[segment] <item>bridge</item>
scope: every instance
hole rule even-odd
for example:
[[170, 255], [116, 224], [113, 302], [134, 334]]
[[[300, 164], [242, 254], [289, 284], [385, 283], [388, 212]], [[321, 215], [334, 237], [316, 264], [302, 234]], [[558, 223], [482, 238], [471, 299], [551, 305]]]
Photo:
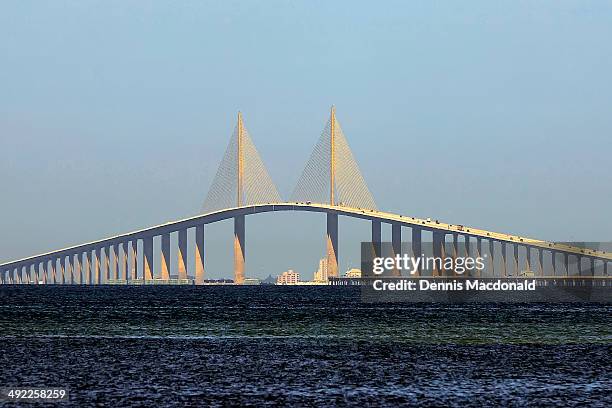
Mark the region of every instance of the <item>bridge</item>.
[[[433, 256], [444, 257], [448, 251], [455, 258], [461, 251], [474, 257], [487, 255], [488, 261], [486, 272], [489, 276], [499, 277], [518, 276], [520, 271], [527, 270], [542, 278], [607, 278], [612, 253], [468, 227], [384, 212], [378, 209], [354, 158], [332, 107], [327, 123], [289, 201], [282, 200], [257, 151], [240, 113], [232, 136], [199, 215], [86, 243], [0, 264], [0, 279], [2, 284], [26, 284], [31, 283], [60, 284], [151, 283], [189, 283], [188, 259], [190, 251], [195, 260], [194, 284], [205, 283], [205, 260], [204, 245], [206, 225], [228, 219], [234, 219], [234, 283], [243, 284], [245, 277], [245, 217], [259, 213], [285, 211], [317, 212], [326, 214], [327, 224], [326, 240], [328, 273], [329, 278], [338, 277], [338, 216], [362, 219], [371, 224], [371, 241], [379, 252], [382, 224], [391, 224], [391, 245], [394, 253], [401, 254], [403, 230], [410, 229], [411, 251], [417, 256], [421, 254], [424, 232], [432, 235]], [[170, 234], [177, 234], [177, 261], [178, 279], [171, 279]], [[154, 240], [161, 237], [159, 274], [154, 274]], [[434, 269], [430, 276], [457, 276], [454, 271]], [[195, 233], [194, 248], [187, 248], [187, 236]], [[576, 264], [577, 273], [570, 273], [570, 264]], [[414, 275], [421, 276], [425, 271], [416, 270]], [[545, 267], [545, 256], [550, 267]]]

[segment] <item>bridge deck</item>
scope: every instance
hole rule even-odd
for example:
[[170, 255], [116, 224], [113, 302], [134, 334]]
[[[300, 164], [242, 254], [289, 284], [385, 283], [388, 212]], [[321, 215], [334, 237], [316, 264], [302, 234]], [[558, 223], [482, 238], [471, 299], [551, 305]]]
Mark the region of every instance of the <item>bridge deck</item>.
[[397, 223], [410, 227], [417, 226], [423, 229], [451, 233], [533, 247], [563, 253], [585, 256], [606, 261], [612, 261], [612, 253], [550, 242], [514, 235], [495, 232], [459, 225], [443, 223], [436, 220], [427, 220], [374, 210], [316, 203], [280, 202], [253, 205], [224, 209], [131, 232], [110, 237], [33, 256], [0, 264], [0, 268], [15, 266], [37, 260], [70, 254], [76, 252], [133, 239], [175, 231], [232, 218], [236, 216], [278, 211], [303, 211], [333, 213], [346, 216], [371, 220], [376, 220], [387, 223]]

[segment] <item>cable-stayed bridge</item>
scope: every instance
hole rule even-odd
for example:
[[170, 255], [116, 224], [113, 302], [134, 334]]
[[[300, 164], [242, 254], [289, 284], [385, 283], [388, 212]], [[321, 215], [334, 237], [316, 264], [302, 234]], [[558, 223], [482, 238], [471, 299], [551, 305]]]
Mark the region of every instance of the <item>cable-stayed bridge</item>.
[[[533, 271], [538, 277], [571, 278], [607, 278], [612, 253], [434, 221], [379, 211], [363, 177], [332, 107], [328, 121], [288, 202], [283, 202], [257, 150], [240, 113], [234, 131], [199, 215], [70, 247], [0, 264], [0, 279], [3, 284], [46, 283], [51, 284], [160, 283], [188, 283], [191, 275], [195, 276], [195, 284], [202, 284], [205, 280], [205, 225], [228, 219], [234, 219], [234, 282], [241, 285], [245, 278], [245, 216], [264, 212], [295, 211], [321, 212], [326, 214], [327, 221], [326, 244], [328, 276], [338, 278], [338, 216], [358, 218], [371, 223], [371, 239], [374, 244], [381, 242], [381, 224], [391, 224], [393, 253], [400, 254], [403, 230], [409, 228], [412, 254], [421, 255], [424, 234], [431, 234], [433, 255], [442, 258], [449, 249], [455, 258], [460, 251], [475, 257], [488, 255], [487, 275], [493, 277], [518, 276], [521, 270]], [[171, 279], [170, 238], [175, 232], [178, 236], [177, 260], [178, 279]], [[154, 269], [154, 248], [153, 239], [161, 237], [160, 266]], [[434, 269], [431, 276], [457, 276], [453, 271]], [[188, 234], [195, 234], [195, 246], [188, 248]], [[188, 271], [189, 256], [195, 257], [194, 271]], [[576, 272], [570, 272], [570, 264], [576, 266]], [[416, 276], [423, 276], [424, 271], [416, 270]]]

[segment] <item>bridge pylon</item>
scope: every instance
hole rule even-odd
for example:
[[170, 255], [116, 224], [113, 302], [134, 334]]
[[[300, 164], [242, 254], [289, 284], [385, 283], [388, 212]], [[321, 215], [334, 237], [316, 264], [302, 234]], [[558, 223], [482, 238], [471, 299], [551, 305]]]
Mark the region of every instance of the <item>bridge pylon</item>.
[[[238, 112], [236, 125], [224, 156], [220, 164], [203, 206], [202, 212], [208, 212], [235, 207], [272, 202], [282, 202], [280, 195], [267, 170], [257, 150], [245, 125], [242, 114]], [[245, 215], [237, 215], [234, 220], [234, 283], [243, 283], [245, 268]], [[197, 273], [202, 281], [203, 274], [202, 251], [196, 260]]]
[[[329, 118], [295, 188], [290, 201], [301, 202], [310, 202], [328, 204], [332, 206], [343, 206], [368, 209], [376, 209], [376, 204], [349, 146], [336, 115], [336, 108], [331, 106]], [[326, 248], [328, 268], [328, 277], [338, 277], [338, 214], [328, 213], [327, 218]]]

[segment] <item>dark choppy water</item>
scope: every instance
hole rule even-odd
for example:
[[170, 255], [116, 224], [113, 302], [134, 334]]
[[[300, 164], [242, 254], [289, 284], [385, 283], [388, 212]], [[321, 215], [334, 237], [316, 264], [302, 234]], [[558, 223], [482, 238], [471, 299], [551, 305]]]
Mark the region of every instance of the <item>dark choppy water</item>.
[[610, 406], [612, 402], [612, 306], [601, 305], [481, 304], [456, 305], [426, 304], [362, 304], [357, 287], [8, 287], [0, 288], [0, 386], [65, 386], [71, 393], [70, 405], [142, 406], [187, 405], [377, 405], [480, 406], [569, 405]]

